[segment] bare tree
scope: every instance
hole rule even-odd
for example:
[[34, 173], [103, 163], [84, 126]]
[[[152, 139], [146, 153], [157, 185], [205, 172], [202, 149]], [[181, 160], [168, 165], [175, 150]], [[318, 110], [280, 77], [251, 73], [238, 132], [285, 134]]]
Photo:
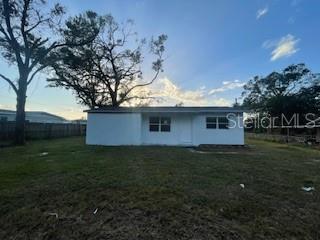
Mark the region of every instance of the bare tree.
[[[125, 103], [129, 103], [135, 100], [148, 99], [149, 97], [146, 91], [140, 89], [153, 83], [158, 76], [162, 69], [164, 46], [167, 36], [162, 34], [156, 39], [151, 39], [148, 47], [148, 42], [144, 39], [137, 39], [137, 34], [132, 31], [133, 21], [128, 21], [124, 24], [117, 23], [111, 15], [103, 16], [103, 23], [97, 27], [100, 31], [95, 40], [85, 45], [79, 46], [75, 48], [66, 47], [62, 48], [57, 54], [58, 61], [54, 61], [53, 67], [56, 77], [49, 79], [50, 86], [57, 87], [61, 87], [73, 90], [79, 102], [91, 108], [107, 106], [112, 106], [117, 107]], [[147, 53], [151, 53], [154, 59], [152, 63], [153, 76], [149, 80], [144, 80], [142, 68], [144, 57]]]
[[[79, 40], [83, 41], [83, 37], [79, 39], [77, 33], [81, 33], [81, 29], [60, 29], [60, 23], [65, 12], [63, 7], [59, 4], [55, 4], [48, 10], [47, 4], [45, 0], [1, 0], [0, 5], [0, 41], [1, 55], [8, 63], [17, 67], [18, 76], [17, 79], [12, 79], [0, 73], [0, 78], [7, 82], [17, 95], [16, 113], [15, 144], [24, 144], [25, 138], [25, 108], [28, 86], [37, 74], [46, 68], [48, 63], [47, 58], [51, 52], [60, 47], [67, 46], [72, 46], [82, 44]], [[74, 37], [60, 41], [54, 36], [61, 32], [74, 32]], [[86, 29], [87, 36], [96, 31], [93, 24], [91, 30]], [[86, 42], [93, 39], [94, 34], [87, 38]]]

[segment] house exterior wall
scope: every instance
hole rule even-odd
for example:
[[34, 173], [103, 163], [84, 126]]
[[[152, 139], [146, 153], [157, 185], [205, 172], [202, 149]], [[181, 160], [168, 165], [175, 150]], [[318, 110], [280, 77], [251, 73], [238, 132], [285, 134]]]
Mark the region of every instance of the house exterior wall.
[[113, 114], [88, 114], [87, 125], [86, 143], [90, 145], [108, 145], [112, 146], [121, 145], [141, 145], [141, 113], [123, 113], [119, 114], [115, 113]]
[[[202, 115], [195, 115], [193, 118], [192, 130], [193, 132], [193, 145], [206, 144], [230, 145], [244, 145], [244, 137], [243, 118], [243, 114], [204, 114]], [[215, 116], [227, 116], [229, 120], [229, 129], [206, 129], [206, 117], [213, 117]]]
[[[192, 116], [189, 114], [181, 114], [183, 113], [177, 114], [169, 114], [164, 113], [160, 114], [142, 114], [142, 144], [148, 145], [148, 144], [171, 145], [192, 145], [192, 140], [190, 137], [190, 141], [186, 141], [187, 138], [185, 137], [186, 133], [191, 135], [191, 130], [192, 124], [191, 126]], [[149, 132], [149, 117], [170, 117], [171, 121], [170, 132]]]
[[[87, 144], [100, 145], [169, 145], [196, 146], [202, 144], [237, 145], [244, 145], [244, 130], [242, 126], [243, 117], [243, 113], [232, 114], [228, 114], [230, 129], [206, 129], [206, 117], [221, 116], [226, 116], [227, 114], [208, 113], [204, 114], [198, 113], [100, 113], [96, 114], [88, 113], [87, 134], [86, 140]], [[170, 132], [149, 132], [149, 117], [170, 117], [171, 121]], [[237, 121], [240, 121], [235, 125], [233, 124]]]

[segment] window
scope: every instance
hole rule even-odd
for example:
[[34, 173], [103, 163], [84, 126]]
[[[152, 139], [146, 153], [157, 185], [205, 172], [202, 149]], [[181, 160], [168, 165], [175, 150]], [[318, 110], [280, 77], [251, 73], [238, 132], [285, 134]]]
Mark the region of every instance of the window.
[[0, 121], [5, 122], [9, 119], [6, 117], [0, 117]]
[[228, 129], [228, 118], [226, 117], [218, 117], [218, 128], [221, 129]]
[[209, 129], [217, 129], [215, 128], [222, 129], [228, 129], [228, 122], [229, 122], [227, 117], [207, 117], [206, 120], [206, 128]]
[[161, 132], [170, 132], [170, 125], [171, 123], [170, 118], [166, 117], [162, 117], [161, 120]]
[[159, 131], [159, 127], [160, 119], [159, 117], [150, 117], [149, 122], [149, 131], [153, 132], [157, 132]]
[[217, 124], [217, 118], [215, 117], [207, 117], [206, 120], [206, 127], [209, 129], [215, 129]]
[[158, 131], [165, 132], [170, 132], [171, 128], [171, 119], [168, 117], [150, 117], [149, 120], [149, 131], [152, 132], [160, 132]]

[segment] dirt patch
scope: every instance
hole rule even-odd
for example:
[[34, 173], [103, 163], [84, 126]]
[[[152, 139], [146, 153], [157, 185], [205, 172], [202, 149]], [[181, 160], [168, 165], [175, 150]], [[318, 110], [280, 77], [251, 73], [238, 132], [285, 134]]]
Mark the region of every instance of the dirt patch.
[[212, 153], [217, 154], [240, 154], [240, 152], [228, 151], [205, 151], [197, 150], [194, 148], [188, 148], [189, 151], [193, 153], [206, 154], [214, 154]]
[[248, 145], [239, 146], [235, 145], [226, 146], [224, 145], [201, 145], [197, 147], [191, 147], [187, 148], [190, 152], [194, 153], [205, 154], [218, 154], [225, 155], [223, 154], [238, 155], [246, 155], [255, 154], [253, 155], [262, 154], [266, 154], [262, 152], [253, 151], [253, 147]]

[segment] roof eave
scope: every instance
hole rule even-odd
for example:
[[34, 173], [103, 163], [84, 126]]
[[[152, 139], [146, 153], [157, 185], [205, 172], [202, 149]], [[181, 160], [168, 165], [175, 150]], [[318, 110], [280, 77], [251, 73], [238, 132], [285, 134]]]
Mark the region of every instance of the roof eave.
[[209, 109], [205, 107], [203, 109], [199, 108], [195, 109], [187, 109], [182, 108], [176, 109], [174, 108], [170, 109], [152, 108], [152, 107], [149, 109], [145, 109], [147, 108], [141, 109], [137, 109], [131, 108], [123, 109], [114, 110], [116, 109], [94, 109], [84, 110], [84, 112], [89, 113], [203, 113], [228, 112], [241, 113], [245, 111], [244, 109], [234, 108], [229, 107], [221, 108], [215, 108]]

